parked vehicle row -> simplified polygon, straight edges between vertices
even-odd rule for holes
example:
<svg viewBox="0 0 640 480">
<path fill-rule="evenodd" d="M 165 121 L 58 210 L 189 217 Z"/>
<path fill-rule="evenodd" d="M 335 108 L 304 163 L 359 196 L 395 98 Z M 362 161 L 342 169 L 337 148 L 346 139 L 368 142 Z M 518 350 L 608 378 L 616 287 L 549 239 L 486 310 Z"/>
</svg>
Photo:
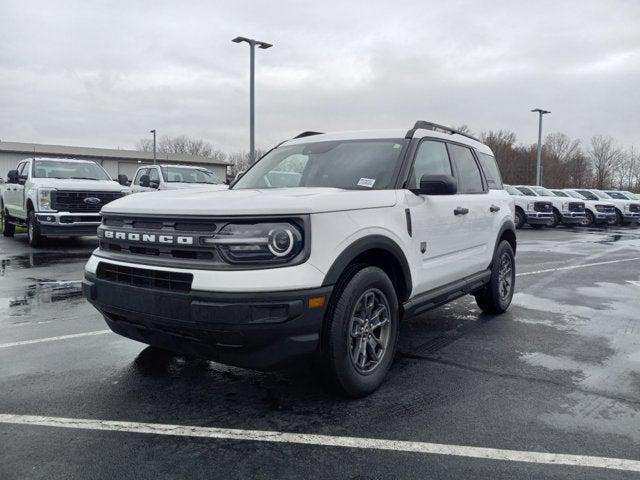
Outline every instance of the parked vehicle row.
<svg viewBox="0 0 640 480">
<path fill-rule="evenodd" d="M 164 165 L 141 166 L 136 173 L 134 183 L 131 187 L 126 175 L 119 175 L 118 182 L 114 181 L 102 166 L 93 161 L 61 158 L 35 157 L 21 160 L 15 169 L 8 172 L 7 181 L 0 186 L 0 216 L 4 237 L 12 237 L 17 226 L 26 227 L 29 245 L 37 247 L 45 237 L 65 237 L 95 235 L 101 221 L 100 210 L 112 201 L 134 192 L 191 188 L 225 189 L 229 188 L 211 172 L 203 167 Z"/>
<path fill-rule="evenodd" d="M 515 222 L 518 229 L 528 223 L 532 228 L 555 227 L 560 224 L 592 226 L 601 225 L 630 225 L 640 222 L 640 198 L 634 193 L 623 191 L 605 191 L 590 189 L 549 189 L 539 186 L 517 185 L 518 186 L 505 185 L 506 190 L 513 196 L 516 204 Z"/>
</svg>

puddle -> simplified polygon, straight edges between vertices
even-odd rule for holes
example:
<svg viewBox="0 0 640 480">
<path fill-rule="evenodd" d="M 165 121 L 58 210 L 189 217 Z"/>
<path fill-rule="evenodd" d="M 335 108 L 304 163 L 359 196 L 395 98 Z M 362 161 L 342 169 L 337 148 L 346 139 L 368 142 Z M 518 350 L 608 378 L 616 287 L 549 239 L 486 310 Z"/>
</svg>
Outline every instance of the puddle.
<svg viewBox="0 0 640 480">
<path fill-rule="evenodd" d="M 62 252 L 37 252 L 0 259 L 0 276 L 4 276 L 8 271 L 46 266 L 76 261 L 86 260 L 91 256 L 91 251 L 85 252 L 66 253 Z"/>
<path fill-rule="evenodd" d="M 42 320 L 42 315 L 32 318 L 33 314 L 33 309 L 42 306 L 46 306 L 54 303 L 70 301 L 81 301 L 82 297 L 81 285 L 81 281 L 58 281 L 46 279 L 27 279 L 35 282 L 26 286 L 21 294 L 8 298 L 3 299 L 4 306 L 0 308 L 0 319 L 3 317 L 9 320 L 9 325 L 15 325 L 35 321 Z M 30 318 L 26 322 L 25 318 Z"/>
<path fill-rule="evenodd" d="M 608 234 L 604 239 L 593 242 L 600 244 L 612 244 L 621 241 L 625 241 L 636 240 L 640 239 L 640 234 L 626 233 L 618 233 L 614 234 Z"/>
</svg>

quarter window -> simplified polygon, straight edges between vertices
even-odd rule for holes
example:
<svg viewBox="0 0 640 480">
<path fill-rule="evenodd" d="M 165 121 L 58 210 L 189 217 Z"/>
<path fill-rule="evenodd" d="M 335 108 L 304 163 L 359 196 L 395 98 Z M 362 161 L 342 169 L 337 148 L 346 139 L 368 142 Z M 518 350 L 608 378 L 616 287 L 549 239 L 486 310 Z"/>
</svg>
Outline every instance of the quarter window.
<svg viewBox="0 0 640 480">
<path fill-rule="evenodd" d="M 484 188 L 481 174 L 472 152 L 469 148 L 451 144 L 450 143 L 449 147 L 457 167 L 459 178 L 459 193 L 484 193 Z"/>
<path fill-rule="evenodd" d="M 427 175 L 452 175 L 451 166 L 445 143 L 437 141 L 423 141 L 420 145 L 416 154 L 414 165 L 413 174 L 410 180 L 409 188 L 416 188 L 420 183 L 422 176 Z"/>
<path fill-rule="evenodd" d="M 478 157 L 489 187 L 491 189 L 503 189 L 503 186 L 499 170 L 495 158 L 492 156 L 478 151 Z"/>
</svg>

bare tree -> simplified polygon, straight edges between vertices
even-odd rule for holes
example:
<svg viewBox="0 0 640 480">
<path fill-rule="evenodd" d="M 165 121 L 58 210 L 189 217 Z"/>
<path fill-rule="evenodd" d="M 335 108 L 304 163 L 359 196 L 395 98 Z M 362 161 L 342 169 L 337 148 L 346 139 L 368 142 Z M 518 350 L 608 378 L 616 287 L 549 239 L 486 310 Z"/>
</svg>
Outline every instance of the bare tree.
<svg viewBox="0 0 640 480">
<path fill-rule="evenodd" d="M 224 152 L 215 149 L 211 143 L 201 139 L 197 139 L 183 135 L 174 137 L 166 136 L 162 136 L 159 140 L 156 147 L 159 154 L 185 154 L 215 159 L 222 161 L 226 161 L 227 156 Z M 138 141 L 136 145 L 137 149 L 143 151 L 152 151 L 153 147 L 152 140 L 145 138 Z"/>
<path fill-rule="evenodd" d="M 231 165 L 229 168 L 229 174 L 232 178 L 248 169 L 251 164 L 250 154 L 247 152 L 235 152 L 228 155 L 227 160 Z M 256 159 L 260 158 L 267 152 L 257 148 L 256 153 Z"/>
<path fill-rule="evenodd" d="M 612 137 L 601 135 L 596 135 L 591 138 L 591 143 L 588 155 L 593 167 L 595 188 L 599 189 L 608 188 L 612 185 L 614 172 L 618 167 L 623 158 L 623 152 L 616 146 Z"/>
</svg>

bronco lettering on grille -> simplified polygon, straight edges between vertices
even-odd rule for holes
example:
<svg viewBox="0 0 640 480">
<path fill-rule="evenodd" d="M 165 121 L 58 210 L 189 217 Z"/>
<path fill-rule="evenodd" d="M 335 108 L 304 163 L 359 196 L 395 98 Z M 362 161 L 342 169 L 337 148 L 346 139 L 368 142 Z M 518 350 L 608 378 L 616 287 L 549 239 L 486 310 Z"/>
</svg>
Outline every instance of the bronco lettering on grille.
<svg viewBox="0 0 640 480">
<path fill-rule="evenodd" d="M 115 231 L 111 230 L 103 230 L 103 234 L 104 238 L 120 240 L 124 240 L 132 242 L 157 243 L 169 244 L 194 245 L 194 236 L 161 235 Z"/>
</svg>

